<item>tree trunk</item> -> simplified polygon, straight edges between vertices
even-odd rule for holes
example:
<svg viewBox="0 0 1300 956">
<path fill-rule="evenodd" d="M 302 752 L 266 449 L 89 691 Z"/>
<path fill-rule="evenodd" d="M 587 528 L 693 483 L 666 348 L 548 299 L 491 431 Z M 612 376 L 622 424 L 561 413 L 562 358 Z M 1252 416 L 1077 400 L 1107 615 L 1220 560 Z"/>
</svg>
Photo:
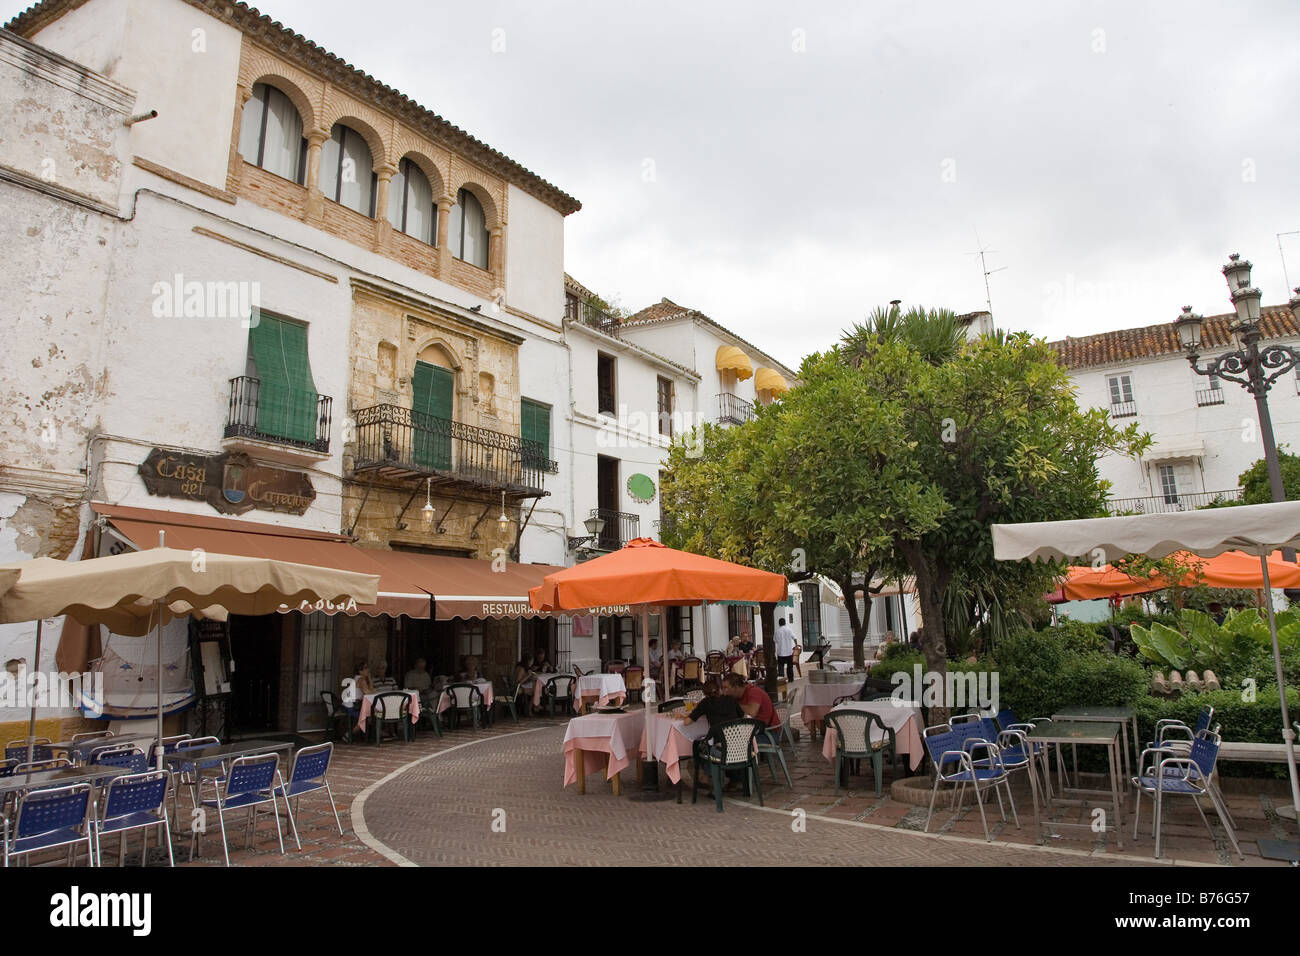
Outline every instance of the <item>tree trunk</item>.
<svg viewBox="0 0 1300 956">
<path fill-rule="evenodd" d="M 774 638 L 775 626 L 775 613 L 776 605 L 772 603 L 762 603 L 760 607 L 760 619 L 763 632 L 763 641 L 762 645 L 765 673 L 765 688 L 769 696 L 775 699 L 777 692 L 777 667 Z"/>
<path fill-rule="evenodd" d="M 944 605 L 944 593 L 949 575 L 936 568 L 923 551 L 919 542 L 908 542 L 900 549 L 915 575 L 922 620 L 920 639 L 922 651 L 925 655 L 927 671 L 938 677 L 940 694 L 938 707 L 930 707 L 928 721 L 930 725 L 946 723 L 950 715 L 950 702 L 941 694 L 946 683 L 947 659 L 946 634 L 943 611 Z M 918 693 L 925 688 L 916 688 Z"/>
<path fill-rule="evenodd" d="M 864 642 L 868 632 L 870 616 L 870 583 L 876 572 L 872 567 L 865 572 L 863 585 L 858 586 L 853 583 L 852 577 L 835 581 L 844 597 L 852 634 L 852 642 L 855 668 L 863 668 L 865 664 Z M 859 591 L 864 595 L 864 612 L 859 614 L 857 603 L 857 596 Z"/>
</svg>

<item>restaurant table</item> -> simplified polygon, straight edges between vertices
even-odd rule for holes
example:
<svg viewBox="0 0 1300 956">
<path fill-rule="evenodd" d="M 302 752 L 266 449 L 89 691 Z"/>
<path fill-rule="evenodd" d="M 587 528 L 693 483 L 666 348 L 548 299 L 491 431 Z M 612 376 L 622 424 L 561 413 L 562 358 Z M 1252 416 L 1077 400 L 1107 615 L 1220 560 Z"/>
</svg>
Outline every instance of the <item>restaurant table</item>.
<svg viewBox="0 0 1300 956">
<path fill-rule="evenodd" d="M 638 707 L 628 712 L 612 714 L 598 713 L 575 717 L 569 721 L 564 740 L 565 765 L 564 786 L 577 782 L 578 793 L 585 793 L 585 778 L 587 773 L 606 768 L 606 776 L 611 782 L 614 795 L 620 795 L 619 773 L 631 764 L 632 758 L 639 758 L 639 747 L 645 723 L 644 707 Z"/>
<path fill-rule="evenodd" d="M 886 728 L 894 730 L 897 753 L 907 755 L 909 769 L 915 771 L 920 764 L 925 754 L 920 731 L 922 723 L 922 717 L 919 706 L 911 702 L 896 702 L 892 699 L 879 701 L 855 701 L 846 703 L 834 708 L 827 708 L 826 714 L 833 710 L 850 710 L 877 714 Z M 837 734 L 834 729 L 828 726 L 824 737 L 823 757 L 833 763 L 836 755 Z M 872 724 L 870 731 L 872 742 L 888 736 Z"/>
<path fill-rule="evenodd" d="M 157 735 L 156 730 L 148 733 L 135 733 L 88 739 L 74 743 L 70 740 L 41 745 L 56 751 L 61 751 L 71 756 L 75 753 L 80 758 L 84 758 L 91 751 L 100 747 L 127 745 L 135 746 L 156 741 Z M 140 746 L 147 754 L 151 749 L 150 747 Z"/>
<path fill-rule="evenodd" d="M 413 725 L 418 722 L 420 710 L 420 692 L 413 690 L 398 690 L 380 691 L 376 693 L 363 695 L 357 726 L 364 732 L 366 728 L 366 723 L 372 710 L 375 697 L 387 693 L 405 693 L 410 700 L 410 720 Z"/>
<path fill-rule="evenodd" d="M 21 773 L 6 777 L 0 777 L 0 797 L 19 791 L 62 787 L 80 783 L 88 783 L 97 786 L 114 778 L 131 774 L 130 768 L 117 766 L 95 766 L 28 773 Z"/>
<path fill-rule="evenodd" d="M 554 677 L 569 676 L 569 675 L 556 672 L 547 672 L 545 673 L 534 673 L 530 679 L 533 681 L 532 692 L 532 700 L 534 709 L 540 708 L 542 704 L 542 700 L 548 681 Z"/>
<path fill-rule="evenodd" d="M 626 686 L 622 674 L 612 673 L 592 673 L 578 678 L 577 689 L 574 700 L 574 709 L 580 714 L 585 712 L 588 700 L 594 700 L 598 706 L 604 706 L 616 701 L 621 703 L 626 697 Z"/>
<path fill-rule="evenodd" d="M 1130 751 L 1128 732 L 1130 721 L 1133 733 L 1132 750 L 1135 765 L 1140 758 L 1140 744 L 1136 712 L 1136 707 L 1129 705 L 1123 706 L 1074 706 L 1068 707 L 1052 715 L 1053 721 L 1060 719 L 1082 722 L 1092 721 L 1107 722 L 1120 722 L 1122 731 L 1123 745 L 1124 782 L 1127 782 L 1134 773 L 1129 761 Z M 1074 768 L 1077 776 L 1077 755 Z"/>
<path fill-rule="evenodd" d="M 485 710 L 490 712 L 494 699 L 494 688 L 491 681 L 481 679 L 473 681 L 457 683 L 472 683 L 480 692 Z M 452 705 L 451 695 L 444 689 L 440 694 L 436 710 L 440 714 L 449 709 Z M 413 714 L 413 723 L 417 715 Z"/>
<path fill-rule="evenodd" d="M 195 782 L 191 787 L 195 808 L 199 805 L 201 796 L 198 792 L 198 773 L 217 768 L 226 761 L 241 757 L 292 751 L 293 746 L 290 742 L 265 739 L 252 739 L 222 744 L 216 744 L 163 754 L 164 767 L 179 775 L 187 764 L 193 764 L 196 771 Z M 179 813 L 172 823 L 178 834 L 185 832 L 180 826 Z M 282 757 L 280 767 L 280 774 L 287 777 L 288 769 Z M 195 840 L 191 845 L 197 844 L 201 852 L 201 843 Z M 181 784 L 177 778 L 177 788 Z"/>
<path fill-rule="evenodd" d="M 811 682 L 808 678 L 804 678 L 800 712 L 804 725 L 811 729 L 815 723 L 819 724 L 832 707 L 835 700 L 844 696 L 855 696 L 860 693 L 865 683 L 865 676 L 862 680 L 852 682 L 818 683 Z"/>
<path fill-rule="evenodd" d="M 1123 824 L 1120 806 L 1122 785 L 1120 778 L 1120 741 L 1123 721 L 1078 720 L 1070 719 L 1040 723 L 1025 735 L 1030 743 L 1055 744 L 1059 776 L 1065 778 L 1061 744 L 1106 746 L 1110 787 L 1107 791 L 1085 789 L 1065 786 L 1066 780 L 1062 779 L 1056 790 L 1062 793 L 1076 793 L 1078 797 L 1057 797 L 1051 790 L 1043 796 L 1049 814 L 1055 800 L 1095 806 L 1095 801 L 1088 800 L 1087 796 L 1110 796 L 1112 817 L 1101 829 L 1116 832 L 1118 849 L 1123 849 Z M 1091 820 L 1082 823 L 1051 822 L 1051 826 L 1067 826 L 1097 829 L 1096 821 Z M 1048 759 L 1045 749 L 1040 754 L 1039 748 L 1030 746 L 1030 760 Z M 1031 765 L 1029 772 L 1032 776 L 1037 768 Z"/>
<path fill-rule="evenodd" d="M 680 782 L 680 758 L 691 756 L 693 743 L 705 737 L 709 731 L 709 723 L 706 717 L 694 722 L 689 721 L 681 710 L 650 714 L 640 744 L 641 750 L 649 753 L 652 758 L 664 764 L 669 779 L 674 783 Z"/>
</svg>

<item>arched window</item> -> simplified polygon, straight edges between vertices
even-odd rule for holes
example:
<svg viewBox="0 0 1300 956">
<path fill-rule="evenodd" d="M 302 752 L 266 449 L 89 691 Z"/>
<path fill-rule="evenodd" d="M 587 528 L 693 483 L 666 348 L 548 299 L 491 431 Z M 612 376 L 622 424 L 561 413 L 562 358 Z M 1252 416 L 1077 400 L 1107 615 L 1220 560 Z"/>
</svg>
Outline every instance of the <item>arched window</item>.
<svg viewBox="0 0 1300 956">
<path fill-rule="evenodd" d="M 263 83 L 256 83 L 242 113 L 239 151 L 245 160 L 274 174 L 301 184 L 305 181 L 307 142 L 302 133 L 302 120 L 297 110 L 287 96 L 278 89 Z"/>
<path fill-rule="evenodd" d="M 483 269 L 488 269 L 488 233 L 484 211 L 479 201 L 469 190 L 463 188 L 458 191 L 457 201 L 451 210 L 449 230 L 452 251 L 455 256 Z"/>
<path fill-rule="evenodd" d="M 430 245 L 436 245 L 437 208 L 434 203 L 432 187 L 422 170 L 408 159 L 403 159 L 391 182 L 388 197 L 388 219 L 394 228 Z"/>
<path fill-rule="evenodd" d="M 358 132 L 342 124 L 335 124 L 329 139 L 323 144 L 319 180 L 320 189 L 326 197 L 364 215 L 374 217 L 375 178 L 371 153 L 364 139 Z"/>
</svg>

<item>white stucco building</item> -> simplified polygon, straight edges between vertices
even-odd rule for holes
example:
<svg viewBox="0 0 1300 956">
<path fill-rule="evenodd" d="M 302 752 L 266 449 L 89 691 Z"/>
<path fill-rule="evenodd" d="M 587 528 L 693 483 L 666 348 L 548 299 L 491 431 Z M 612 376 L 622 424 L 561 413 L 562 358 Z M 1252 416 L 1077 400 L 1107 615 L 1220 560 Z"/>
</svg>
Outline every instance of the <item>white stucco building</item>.
<svg viewBox="0 0 1300 956">
<path fill-rule="evenodd" d="M 1198 375 L 1191 369 L 1170 323 L 1069 338 L 1053 343 L 1076 385 L 1080 406 L 1106 409 L 1117 426 L 1136 421 L 1155 441 L 1139 461 L 1114 454 L 1099 460 L 1101 475 L 1111 483 L 1112 510 L 1148 512 L 1195 509 L 1219 498 L 1237 498 L 1239 475 L 1264 455 L 1254 398 L 1239 384 Z M 1269 393 L 1269 405 L 1277 446 L 1295 452 L 1300 446 L 1300 379 L 1289 373 L 1277 381 Z M 1288 306 L 1263 308 L 1260 322 L 1265 342 L 1300 346 L 1300 331 Z M 1229 325 L 1236 315 L 1219 315 L 1205 319 L 1202 363 L 1236 348 Z"/>
</svg>

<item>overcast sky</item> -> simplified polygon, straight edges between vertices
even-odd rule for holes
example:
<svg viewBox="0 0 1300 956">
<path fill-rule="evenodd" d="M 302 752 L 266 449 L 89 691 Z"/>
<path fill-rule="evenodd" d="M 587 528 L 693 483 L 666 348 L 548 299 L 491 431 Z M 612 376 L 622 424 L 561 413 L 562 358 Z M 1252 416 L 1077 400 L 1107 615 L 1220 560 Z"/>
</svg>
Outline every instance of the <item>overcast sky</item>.
<svg viewBox="0 0 1300 956">
<path fill-rule="evenodd" d="M 264 0 L 262 11 L 424 105 L 580 199 L 585 208 L 566 220 L 566 269 L 589 287 L 633 310 L 665 297 L 700 310 L 789 363 L 832 342 L 842 328 L 889 299 L 972 312 L 986 305 L 978 242 L 988 249 L 992 305 L 998 324 L 1056 337 L 1173 320 L 1184 303 L 1207 315 L 1230 310 L 1220 267 L 1232 250 L 1253 259 L 1265 305 L 1287 300 L 1276 234 L 1300 229 L 1300 177 L 1296 177 L 1300 6 L 1292 2 L 939 3 L 621 2 L 388 2 L 359 8 L 355 0 Z M 1300 284 L 1300 235 L 1282 237 L 1292 284 Z M 3 0 L 10 15 L 26 4 Z"/>
</svg>

